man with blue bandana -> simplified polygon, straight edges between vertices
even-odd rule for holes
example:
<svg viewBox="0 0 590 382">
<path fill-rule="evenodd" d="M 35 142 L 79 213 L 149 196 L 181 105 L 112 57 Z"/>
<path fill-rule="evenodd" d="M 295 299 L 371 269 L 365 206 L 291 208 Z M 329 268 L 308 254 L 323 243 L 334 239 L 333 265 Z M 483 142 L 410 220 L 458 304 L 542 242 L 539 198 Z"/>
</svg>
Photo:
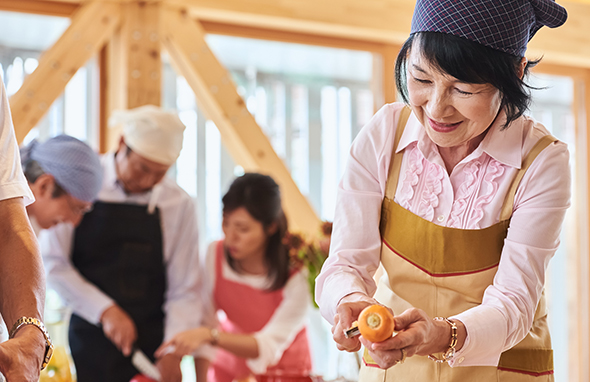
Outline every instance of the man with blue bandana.
<svg viewBox="0 0 590 382">
<path fill-rule="evenodd" d="M 40 144 L 35 140 L 20 150 L 22 164 L 25 176 L 34 195 L 35 202 L 27 207 L 27 213 L 37 236 L 41 229 L 46 229 L 61 222 L 67 222 L 77 225 L 85 212 L 90 210 L 102 184 L 102 168 L 97 154 L 85 143 L 73 137 L 65 135 L 60 135 Z"/>
</svg>

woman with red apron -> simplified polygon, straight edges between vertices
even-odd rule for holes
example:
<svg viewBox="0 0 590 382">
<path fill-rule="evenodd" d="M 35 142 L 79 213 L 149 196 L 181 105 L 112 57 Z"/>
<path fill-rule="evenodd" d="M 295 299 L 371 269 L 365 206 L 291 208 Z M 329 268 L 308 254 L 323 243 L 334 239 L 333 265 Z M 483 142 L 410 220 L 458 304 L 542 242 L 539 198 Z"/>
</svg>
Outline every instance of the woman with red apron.
<svg viewBox="0 0 590 382">
<path fill-rule="evenodd" d="M 288 252 L 282 242 L 286 229 L 286 220 L 283 214 L 278 186 L 270 177 L 259 174 L 248 173 L 234 181 L 223 199 L 223 227 L 225 238 L 210 245 L 203 265 L 203 290 L 210 302 L 205 326 L 179 334 L 160 348 L 159 353 L 173 350 L 179 354 L 195 354 L 196 360 L 197 380 L 224 382 L 245 379 L 252 375 L 261 376 L 280 375 L 294 377 L 306 377 L 311 372 L 311 361 L 307 336 L 304 325 L 309 302 L 308 288 L 305 274 L 291 267 Z M 217 325 L 216 312 L 224 312 Z M 211 361 L 206 377 L 206 359 Z M 210 345 L 216 346 L 213 352 Z"/>
<path fill-rule="evenodd" d="M 553 364 L 543 288 L 546 268 L 559 243 L 559 234 L 570 197 L 569 155 L 564 144 L 551 137 L 542 125 L 523 115 L 531 98 L 523 81 L 532 64 L 524 56 L 528 40 L 542 26 L 558 27 L 566 20 L 565 10 L 550 0 L 522 1 L 469 1 L 419 0 L 416 5 L 410 37 L 401 50 L 396 65 L 396 81 L 408 109 L 401 104 L 384 105 L 354 141 L 347 168 L 340 185 L 330 255 L 316 283 L 316 298 L 324 317 L 334 323 L 334 338 L 341 350 L 355 351 L 365 345 L 360 381 L 553 381 Z M 363 338 L 346 338 L 342 332 L 350 327 L 363 308 L 376 302 L 394 310 L 397 334 L 380 343 L 372 343 Z M 385 271 L 378 288 L 372 277 L 381 264 Z"/>
</svg>

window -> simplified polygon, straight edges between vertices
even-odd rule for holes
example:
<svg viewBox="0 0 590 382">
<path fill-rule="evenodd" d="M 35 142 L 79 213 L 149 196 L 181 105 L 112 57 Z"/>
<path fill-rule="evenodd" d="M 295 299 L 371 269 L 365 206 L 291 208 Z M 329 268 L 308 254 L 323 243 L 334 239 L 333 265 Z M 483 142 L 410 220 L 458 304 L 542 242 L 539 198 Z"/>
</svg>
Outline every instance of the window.
<svg viewBox="0 0 590 382">
<path fill-rule="evenodd" d="M 545 126 L 551 134 L 568 145 L 572 175 L 572 204 L 567 212 L 561 234 L 561 243 L 554 257 L 550 262 L 546 279 L 545 293 L 547 298 L 549 312 L 548 317 L 554 353 L 555 382 L 564 382 L 574 380 L 574 376 L 569 375 L 570 370 L 575 369 L 576 358 L 569 355 L 576 353 L 578 330 L 577 326 L 578 310 L 577 304 L 579 291 L 577 285 L 579 274 L 578 263 L 580 256 L 576 241 L 577 221 L 576 212 L 579 208 L 575 190 L 577 168 L 576 163 L 576 132 L 573 111 L 574 84 L 572 78 L 540 74 L 535 74 L 530 77 L 531 85 L 542 89 L 533 91 L 533 103 L 528 114 Z"/>
<path fill-rule="evenodd" d="M 9 97 L 18 91 L 25 78 L 29 74 L 37 67 L 39 58 L 43 52 L 52 46 L 70 24 L 70 18 L 35 15 L 0 11 L 0 60 L 1 74 Z M 68 134 L 87 142 L 92 147 L 98 150 L 98 70 L 96 60 L 91 60 L 87 65 L 79 70 L 68 83 L 63 94 L 52 104 L 44 118 L 29 132 L 23 143 L 27 143 L 36 138 L 42 141 L 60 134 Z"/>
<path fill-rule="evenodd" d="M 373 114 L 373 92 L 371 88 L 373 81 L 380 82 L 380 73 L 374 73 L 373 53 L 215 35 L 208 35 L 207 43 L 220 61 L 232 74 L 237 87 L 248 108 L 269 139 L 275 151 L 285 163 L 297 185 L 322 219 L 332 220 L 334 215 L 336 189 L 344 168 L 349 149 L 354 137 Z M 193 93 L 186 81 L 175 73 L 165 57 L 163 95 L 162 106 L 178 109 L 182 120 L 187 126 L 182 153 L 175 169 L 175 175 L 179 184 L 196 199 L 198 204 L 202 250 L 212 241 L 222 237 L 221 222 L 221 199 L 234 177 L 243 174 L 243 169 L 235 164 L 223 145 L 216 127 L 199 109 Z M 310 335 L 315 372 L 330 380 L 340 375 L 356 380 L 354 355 L 338 352 L 332 340 L 329 325 L 314 310 L 310 319 Z"/>
</svg>

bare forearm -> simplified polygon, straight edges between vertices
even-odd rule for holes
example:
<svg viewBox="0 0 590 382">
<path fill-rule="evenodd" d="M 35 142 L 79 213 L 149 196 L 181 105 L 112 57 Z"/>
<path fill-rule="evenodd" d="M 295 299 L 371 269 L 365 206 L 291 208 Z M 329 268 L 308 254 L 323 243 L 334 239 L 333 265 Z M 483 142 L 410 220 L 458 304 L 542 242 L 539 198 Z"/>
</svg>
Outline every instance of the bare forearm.
<svg viewBox="0 0 590 382">
<path fill-rule="evenodd" d="M 43 312 L 45 293 L 45 281 L 42 263 L 36 238 L 28 220 L 22 197 L 0 201 L 0 243 L 2 243 L 0 247 L 0 309 L 8 328 L 22 316 L 43 318 Z"/>
<path fill-rule="evenodd" d="M 223 332 L 219 334 L 217 346 L 226 350 L 240 357 L 247 358 L 257 358 L 259 354 L 258 344 L 256 340 L 252 335 L 228 333 Z"/>
<path fill-rule="evenodd" d="M 207 382 L 207 374 L 210 362 L 206 359 L 202 358 L 195 358 L 194 361 L 195 362 L 196 380 L 198 382 Z"/>
</svg>

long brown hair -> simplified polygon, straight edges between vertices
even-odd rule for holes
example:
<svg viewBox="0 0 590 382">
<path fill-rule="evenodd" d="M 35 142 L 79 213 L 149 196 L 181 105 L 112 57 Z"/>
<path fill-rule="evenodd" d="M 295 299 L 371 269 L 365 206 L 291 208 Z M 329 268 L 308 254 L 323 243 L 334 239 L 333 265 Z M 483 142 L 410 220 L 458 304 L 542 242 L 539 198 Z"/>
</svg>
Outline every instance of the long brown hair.
<svg viewBox="0 0 590 382">
<path fill-rule="evenodd" d="M 287 221 L 281 205 L 281 197 L 279 187 L 271 177 L 257 173 L 247 173 L 234 180 L 229 189 L 222 199 L 224 215 L 241 207 L 245 208 L 251 216 L 262 224 L 265 230 L 274 223 L 278 229 L 269 237 L 264 259 L 269 270 L 268 277 L 271 282 L 270 290 L 277 290 L 283 288 L 289 278 L 290 272 L 289 254 L 282 241 L 287 229 Z M 232 269 L 239 271 L 236 264 L 229 254 L 225 251 L 226 260 Z"/>
</svg>

